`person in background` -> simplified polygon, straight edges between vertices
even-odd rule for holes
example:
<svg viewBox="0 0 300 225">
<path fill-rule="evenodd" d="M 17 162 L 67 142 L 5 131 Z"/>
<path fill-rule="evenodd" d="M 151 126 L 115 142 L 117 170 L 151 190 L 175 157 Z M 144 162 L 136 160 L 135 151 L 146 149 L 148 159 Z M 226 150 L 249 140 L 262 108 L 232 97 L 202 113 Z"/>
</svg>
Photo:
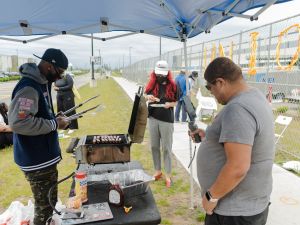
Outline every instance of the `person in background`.
<svg viewBox="0 0 300 225">
<path fill-rule="evenodd" d="M 11 103 L 9 107 L 8 118 L 9 124 L 13 131 L 14 153 L 14 159 L 16 163 L 24 173 L 26 178 L 30 184 L 35 202 L 34 207 L 34 225 L 45 225 L 48 218 L 52 218 L 53 209 L 49 203 L 48 196 L 49 189 L 54 186 L 51 198 L 52 205 L 56 206 L 57 198 L 57 186 L 58 176 L 57 165 L 61 159 L 61 150 L 59 145 L 57 129 L 64 129 L 69 123 L 66 117 L 60 116 L 55 117 L 52 101 L 51 92 L 51 86 L 53 82 L 60 78 L 68 66 L 68 60 L 64 53 L 58 49 L 51 48 L 46 50 L 42 57 L 35 56 L 41 59 L 40 64 L 30 63 L 26 63 L 20 66 L 19 70 L 22 78 L 16 85 L 13 91 Z"/>
<path fill-rule="evenodd" d="M 187 118 L 187 113 L 185 109 L 183 98 L 187 95 L 186 84 L 186 80 L 185 71 L 181 70 L 179 74 L 175 79 L 176 84 L 179 91 L 179 97 L 175 112 L 175 121 L 178 122 L 179 122 L 180 118 L 180 110 L 181 112 L 181 122 L 186 122 Z"/>
<path fill-rule="evenodd" d="M 161 158 L 160 148 L 162 148 L 165 171 L 166 187 L 171 187 L 172 183 L 171 176 L 172 160 L 172 149 L 174 125 L 174 109 L 178 97 L 177 88 L 170 71 L 168 68 L 168 63 L 165 61 L 158 61 L 155 66 L 155 70 L 150 74 L 150 78 L 145 88 L 146 99 L 148 100 L 148 121 L 152 154 L 155 171 L 154 177 L 156 181 L 162 177 Z"/>
<path fill-rule="evenodd" d="M 241 68 L 228 58 L 224 57 L 219 57 L 212 61 L 208 66 L 203 76 L 207 82 L 206 88 L 212 93 L 220 104 L 224 105 L 223 109 L 216 117 L 212 124 L 204 131 L 200 129 L 189 133 L 193 137 L 194 133 L 199 133 L 202 138 L 197 157 L 197 166 L 198 178 L 202 192 L 202 206 L 206 212 L 205 225 L 265 225 L 267 220 L 270 197 L 272 189 L 272 169 L 275 152 L 274 137 L 274 127 L 272 110 L 264 95 L 256 88 L 249 87 L 243 78 Z"/>
<path fill-rule="evenodd" d="M 191 90 L 191 91 L 194 95 L 195 92 L 193 91 L 196 83 L 196 81 L 198 77 L 198 72 L 196 71 L 192 71 L 192 72 L 189 76 L 189 82 Z"/>
<path fill-rule="evenodd" d="M 73 79 L 71 75 L 67 73 L 62 78 L 54 82 L 54 88 L 57 92 L 57 97 L 56 95 L 57 103 L 57 112 L 64 112 L 71 108 L 75 106 L 74 94 L 72 90 L 74 83 Z M 69 126 L 68 125 L 69 130 L 68 134 L 69 134 L 73 133 L 74 129 L 78 129 L 78 123 L 77 118 L 76 120 L 72 120 Z M 76 111 L 74 110 L 66 115 L 66 116 L 70 116 L 76 113 Z"/>
<path fill-rule="evenodd" d="M 7 104 L 3 102 L 4 103 L 0 103 L 0 149 L 2 149 L 13 144 L 13 136 L 11 128 L 8 125 L 8 118 L 7 111 L 8 113 L 8 108 Z"/>
</svg>

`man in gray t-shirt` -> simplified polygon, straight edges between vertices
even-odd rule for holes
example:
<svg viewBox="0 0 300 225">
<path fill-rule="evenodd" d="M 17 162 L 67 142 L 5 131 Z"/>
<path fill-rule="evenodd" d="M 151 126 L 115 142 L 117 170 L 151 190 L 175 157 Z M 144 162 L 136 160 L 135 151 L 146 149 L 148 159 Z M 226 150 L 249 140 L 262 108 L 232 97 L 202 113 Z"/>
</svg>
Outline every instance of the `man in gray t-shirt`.
<svg viewBox="0 0 300 225">
<path fill-rule="evenodd" d="M 270 196 L 272 189 L 272 167 L 274 156 L 274 127 L 272 110 L 264 96 L 259 90 L 249 87 L 243 79 L 241 69 L 229 59 L 224 57 L 219 57 L 210 63 L 205 72 L 204 76 L 207 82 L 206 86 L 221 104 L 226 105 L 205 132 L 199 129 L 195 132 L 191 133 L 192 137 L 197 131 L 202 137 L 202 140 L 197 157 L 197 165 L 198 179 L 202 189 L 202 201 L 203 207 L 207 213 L 205 223 L 207 225 L 223 225 L 227 224 L 234 225 L 264 225 L 267 219 Z"/>
</svg>

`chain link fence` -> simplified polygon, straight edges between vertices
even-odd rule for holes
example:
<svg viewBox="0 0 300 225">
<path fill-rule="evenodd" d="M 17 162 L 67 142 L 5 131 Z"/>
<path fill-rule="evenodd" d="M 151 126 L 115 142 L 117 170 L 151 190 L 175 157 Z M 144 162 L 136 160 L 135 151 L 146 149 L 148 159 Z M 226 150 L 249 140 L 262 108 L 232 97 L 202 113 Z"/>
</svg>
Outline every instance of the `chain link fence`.
<svg viewBox="0 0 300 225">
<path fill-rule="evenodd" d="M 300 13 L 298 15 L 245 31 L 226 37 L 205 42 L 187 47 L 187 69 L 189 72 L 198 71 L 199 76 L 195 86 L 203 96 L 208 96 L 211 94 L 204 89 L 205 82 L 203 75 L 206 67 L 215 57 L 222 56 L 230 57 L 235 62 L 241 66 L 244 77 L 248 84 L 261 90 L 272 105 L 274 116 L 274 122 L 279 115 L 292 118 L 291 123 L 287 125 L 275 123 L 276 133 L 283 133 L 275 138 L 279 138 L 276 144 L 276 160 L 278 163 L 290 160 L 300 160 L 300 126 L 300 55 Z M 123 75 L 128 79 L 143 85 L 147 82 L 150 73 L 159 57 L 153 57 L 135 63 L 128 67 L 123 69 Z M 185 67 L 183 48 L 165 53 L 160 58 L 168 62 L 174 76 Z"/>
</svg>

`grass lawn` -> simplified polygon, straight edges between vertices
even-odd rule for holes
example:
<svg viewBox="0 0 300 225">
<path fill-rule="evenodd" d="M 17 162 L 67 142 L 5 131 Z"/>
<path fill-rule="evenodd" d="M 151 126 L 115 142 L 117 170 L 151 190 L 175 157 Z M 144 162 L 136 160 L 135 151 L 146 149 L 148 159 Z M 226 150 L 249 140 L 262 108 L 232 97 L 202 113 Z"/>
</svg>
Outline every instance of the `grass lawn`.
<svg viewBox="0 0 300 225">
<path fill-rule="evenodd" d="M 132 107 L 132 101 L 116 83 L 111 78 L 99 80 L 96 88 L 91 88 L 87 85 L 83 86 L 79 91 L 83 100 L 100 93 L 100 97 L 88 103 L 77 111 L 81 111 L 96 104 L 102 104 L 102 111 L 86 114 L 83 118 L 79 119 L 79 127 L 80 129 L 71 134 L 71 137 L 80 137 L 84 135 L 101 134 L 127 133 Z M 199 207 L 193 210 L 189 209 L 190 204 L 189 181 L 189 177 L 187 173 L 180 164 L 174 160 L 173 174 L 174 178 L 174 187 L 167 189 L 163 180 L 151 184 L 151 188 L 161 215 L 162 220 L 162 224 L 186 225 L 201 224 L 204 218 L 204 214 L 200 211 Z M 23 174 L 14 162 L 12 148 L 7 148 L 0 151 L 0 212 L 2 212 L 9 206 L 12 201 L 17 200 L 21 201 L 26 205 L 28 200 L 32 198 L 30 188 Z M 146 130 L 146 135 L 142 144 L 133 144 L 131 147 L 131 160 L 136 160 L 140 161 L 147 173 L 150 174 L 154 173 L 151 155 L 148 144 L 148 134 Z M 65 177 L 75 170 L 76 166 L 75 161 L 65 150 L 69 143 L 70 138 L 60 140 L 63 159 L 59 164 L 58 168 L 59 172 L 59 179 Z M 59 185 L 59 198 L 65 203 L 70 189 L 71 179 Z M 200 201 L 199 189 L 194 197 L 198 205 Z"/>
</svg>

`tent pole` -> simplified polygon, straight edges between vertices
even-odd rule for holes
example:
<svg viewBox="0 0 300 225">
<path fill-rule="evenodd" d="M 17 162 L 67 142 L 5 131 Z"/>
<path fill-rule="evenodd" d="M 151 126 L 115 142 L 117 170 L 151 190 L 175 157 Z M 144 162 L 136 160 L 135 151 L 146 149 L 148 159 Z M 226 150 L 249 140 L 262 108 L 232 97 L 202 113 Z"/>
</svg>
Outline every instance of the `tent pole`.
<svg viewBox="0 0 300 225">
<path fill-rule="evenodd" d="M 184 57 L 185 72 L 186 78 L 186 92 L 187 96 L 190 96 L 190 92 L 189 85 L 188 77 L 187 62 L 187 48 L 186 44 L 187 40 L 186 37 L 183 41 Z"/>
<path fill-rule="evenodd" d="M 189 96 L 190 96 L 189 83 L 188 77 L 187 62 L 187 48 L 186 41 L 187 43 L 187 38 L 184 38 L 183 40 L 184 58 L 185 69 L 186 83 L 186 95 Z M 190 166 L 190 209 L 194 209 L 194 202 L 193 197 L 194 193 L 193 182 L 193 163 L 191 163 Z M 192 141 L 190 135 L 189 138 L 189 146 L 190 158 L 190 162 L 191 162 L 193 158 L 192 145 Z"/>
<path fill-rule="evenodd" d="M 94 55 L 93 42 L 93 32 L 91 35 L 91 52 L 92 60 L 91 67 L 92 65 L 91 69 L 92 73 L 91 75 L 92 75 L 91 79 L 94 80 L 95 79 L 94 76 L 94 58 L 93 60 Z"/>
</svg>

